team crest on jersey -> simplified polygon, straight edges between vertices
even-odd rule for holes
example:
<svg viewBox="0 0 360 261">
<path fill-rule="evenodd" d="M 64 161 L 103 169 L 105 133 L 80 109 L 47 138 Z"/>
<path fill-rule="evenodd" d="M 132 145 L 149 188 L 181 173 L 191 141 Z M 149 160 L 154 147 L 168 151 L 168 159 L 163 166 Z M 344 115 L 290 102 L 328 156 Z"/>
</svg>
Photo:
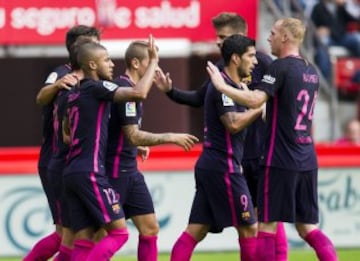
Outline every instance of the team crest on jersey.
<svg viewBox="0 0 360 261">
<path fill-rule="evenodd" d="M 272 84 L 274 84 L 276 80 L 276 78 L 272 77 L 273 76 L 266 74 L 268 75 L 264 75 L 262 79 L 262 82 Z"/>
<path fill-rule="evenodd" d="M 51 72 L 53 73 L 50 73 L 45 82 L 47 84 L 51 84 L 55 83 L 58 77 L 58 74 L 55 72 Z"/>
<path fill-rule="evenodd" d="M 114 83 L 107 81 L 103 81 L 103 86 L 108 89 L 108 90 L 113 91 L 119 86 Z"/>
<path fill-rule="evenodd" d="M 127 102 L 125 106 L 126 106 L 126 116 L 129 117 L 135 117 L 136 115 L 136 102 Z"/>
<path fill-rule="evenodd" d="M 112 204 L 112 209 L 115 214 L 119 214 L 121 209 L 120 205 L 118 204 L 114 204 L 113 206 Z"/>
<path fill-rule="evenodd" d="M 234 101 L 230 98 L 224 94 L 222 94 L 222 98 L 223 106 L 234 106 Z"/>
</svg>

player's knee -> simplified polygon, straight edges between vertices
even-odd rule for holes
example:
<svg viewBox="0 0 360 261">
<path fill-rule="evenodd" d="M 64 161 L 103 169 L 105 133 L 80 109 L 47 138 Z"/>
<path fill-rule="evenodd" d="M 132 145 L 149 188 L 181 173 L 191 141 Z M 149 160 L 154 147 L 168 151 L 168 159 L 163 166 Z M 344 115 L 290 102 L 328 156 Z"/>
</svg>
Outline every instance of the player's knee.
<svg viewBox="0 0 360 261">
<path fill-rule="evenodd" d="M 147 224 L 146 226 L 142 226 L 139 230 L 140 235 L 147 236 L 154 236 L 158 234 L 159 232 L 159 225 L 156 221 L 155 223 Z"/>
</svg>

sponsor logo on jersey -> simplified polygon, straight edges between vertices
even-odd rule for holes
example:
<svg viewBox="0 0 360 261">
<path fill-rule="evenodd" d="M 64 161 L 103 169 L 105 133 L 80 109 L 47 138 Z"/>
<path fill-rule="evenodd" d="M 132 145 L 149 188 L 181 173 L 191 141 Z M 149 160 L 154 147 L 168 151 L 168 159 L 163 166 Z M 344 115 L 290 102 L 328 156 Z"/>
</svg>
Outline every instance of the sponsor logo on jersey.
<svg viewBox="0 0 360 261">
<path fill-rule="evenodd" d="M 135 117 L 136 115 L 136 102 L 126 102 L 126 109 L 125 113 L 126 111 L 126 116 L 129 117 Z"/>
<path fill-rule="evenodd" d="M 117 84 L 107 81 L 103 81 L 103 86 L 109 90 L 112 91 L 114 91 L 118 86 Z"/>
<path fill-rule="evenodd" d="M 274 84 L 276 80 L 277 79 L 273 77 L 270 75 L 264 75 L 262 81 L 262 82 L 272 84 Z"/>
<path fill-rule="evenodd" d="M 224 94 L 222 94 L 222 98 L 223 106 L 233 106 L 235 105 L 233 100 Z"/>
<path fill-rule="evenodd" d="M 55 83 L 58 77 L 58 74 L 55 72 L 51 72 L 53 73 L 50 73 L 45 82 L 47 84 L 51 84 Z"/>
</svg>

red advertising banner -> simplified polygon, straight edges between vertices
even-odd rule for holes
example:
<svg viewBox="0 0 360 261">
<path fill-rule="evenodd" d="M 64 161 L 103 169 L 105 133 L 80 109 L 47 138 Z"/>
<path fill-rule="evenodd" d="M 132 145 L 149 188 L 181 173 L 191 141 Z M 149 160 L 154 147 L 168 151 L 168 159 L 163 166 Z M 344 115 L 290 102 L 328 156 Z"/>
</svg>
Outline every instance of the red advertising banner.
<svg viewBox="0 0 360 261">
<path fill-rule="evenodd" d="M 255 38 L 256 34 L 258 0 L 223 0 L 219 1 L 199 0 L 154 0 L 150 1 L 140 0 L 59 0 L 56 1 L 46 0 L 0 0 L 0 44 L 62 44 L 64 40 L 64 34 L 71 27 L 78 24 L 96 26 L 103 29 L 102 39 L 113 40 L 146 38 L 150 32 L 157 38 L 187 38 L 193 41 L 204 41 L 211 40 L 215 37 L 211 22 L 211 18 L 223 11 L 236 12 L 245 18 L 249 25 L 249 36 Z"/>
</svg>

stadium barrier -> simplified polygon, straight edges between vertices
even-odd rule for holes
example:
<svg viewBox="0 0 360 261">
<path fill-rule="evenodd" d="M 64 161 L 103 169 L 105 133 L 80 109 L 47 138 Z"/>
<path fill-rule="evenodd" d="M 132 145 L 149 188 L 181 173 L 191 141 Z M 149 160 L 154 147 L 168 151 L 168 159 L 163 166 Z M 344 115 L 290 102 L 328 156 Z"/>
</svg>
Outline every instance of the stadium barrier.
<svg viewBox="0 0 360 261">
<path fill-rule="evenodd" d="M 39 239 L 53 230 L 52 221 L 37 173 L 37 161 L 39 154 L 39 147 L 26 147 L 24 148 L 0 148 L 0 203 L 1 207 L 0 216 L 0 241 L 2 246 L 0 250 L 0 256 L 21 256 Z M 319 174 L 319 190 L 320 226 L 332 239 L 337 247 L 360 247 L 359 235 L 360 227 L 360 147 L 336 146 L 329 144 L 318 144 L 316 148 L 320 167 Z M 164 252 L 170 251 L 173 244 L 186 225 L 194 191 L 193 167 L 201 150 L 201 146 L 197 145 L 189 152 L 185 152 L 174 146 L 159 146 L 151 149 L 150 158 L 144 162 L 139 162 L 139 168 L 143 171 L 154 200 L 156 210 L 161 229 L 159 236 L 159 251 Z M 238 249 L 237 236 L 234 229 L 225 229 L 222 234 L 209 234 L 205 241 L 200 243 L 197 249 L 207 251 L 234 250 Z M 130 239 L 120 253 L 136 253 L 137 243 L 137 231 L 129 221 Z M 292 226 L 286 226 L 289 243 L 291 247 L 301 247 L 305 246 Z"/>
</svg>

